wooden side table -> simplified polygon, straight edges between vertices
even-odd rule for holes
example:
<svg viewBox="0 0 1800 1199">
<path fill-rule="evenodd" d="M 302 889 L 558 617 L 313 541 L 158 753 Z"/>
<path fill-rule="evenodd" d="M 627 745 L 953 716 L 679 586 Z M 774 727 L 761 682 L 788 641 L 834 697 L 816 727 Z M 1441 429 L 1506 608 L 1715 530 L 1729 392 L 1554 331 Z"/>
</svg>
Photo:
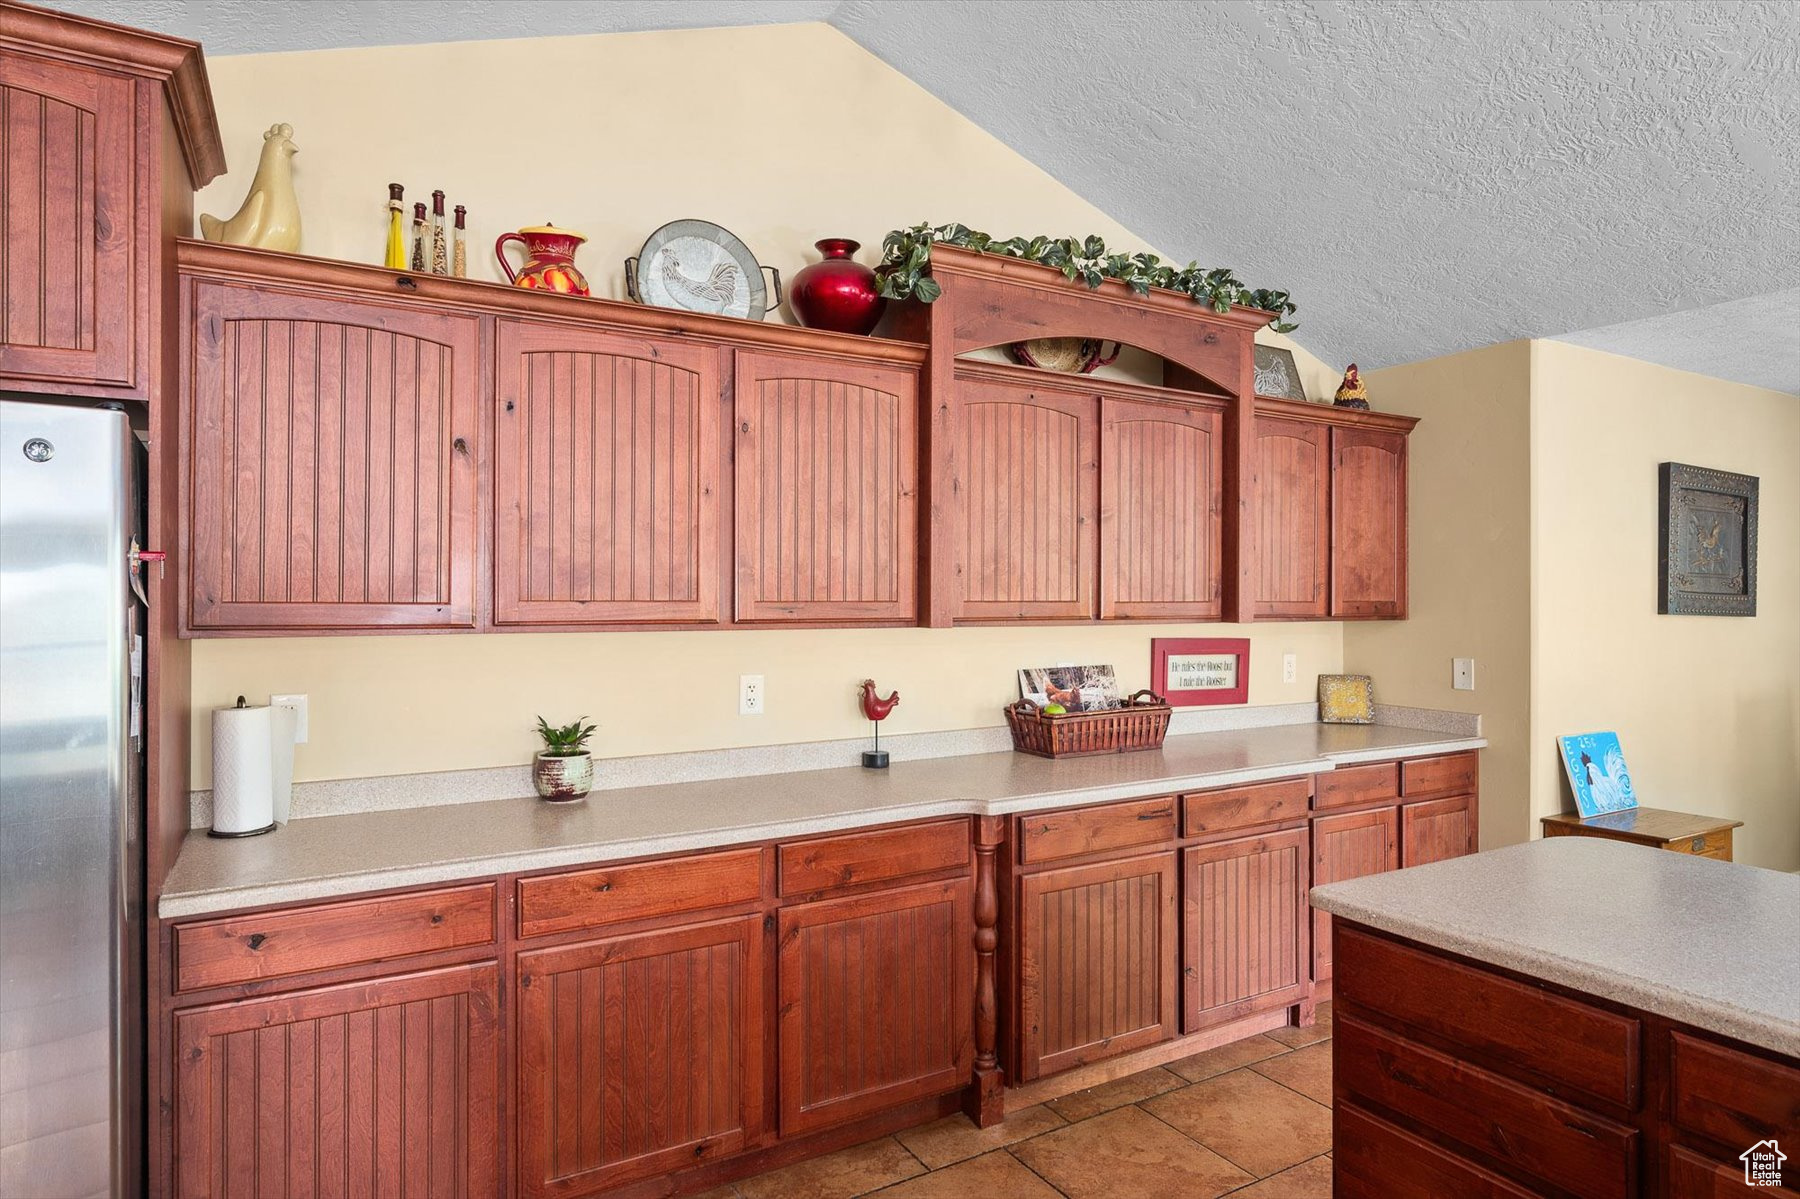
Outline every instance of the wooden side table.
<svg viewBox="0 0 1800 1199">
<path fill-rule="evenodd" d="M 1576 813 L 1562 813 L 1541 818 L 1544 836 L 1578 835 L 1611 838 L 1689 854 L 1727 861 L 1732 860 L 1732 831 L 1744 822 L 1660 809 L 1637 807 L 1583 819 Z"/>
</svg>

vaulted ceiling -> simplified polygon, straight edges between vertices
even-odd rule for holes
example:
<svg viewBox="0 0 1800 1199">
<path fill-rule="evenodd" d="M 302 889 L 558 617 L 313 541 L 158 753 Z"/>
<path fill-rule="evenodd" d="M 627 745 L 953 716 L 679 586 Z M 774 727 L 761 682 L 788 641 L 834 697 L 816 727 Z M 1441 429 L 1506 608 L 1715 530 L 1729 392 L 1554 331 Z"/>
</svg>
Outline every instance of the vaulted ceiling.
<svg viewBox="0 0 1800 1199">
<path fill-rule="evenodd" d="M 100 17 L 201 39 L 212 55 L 334 46 L 826 20 L 1168 253 L 1234 267 L 1252 285 L 1287 287 L 1301 305 L 1299 339 L 1327 360 L 1384 366 L 1521 337 L 1551 337 L 1800 394 L 1800 70 L 1800 7 L 1776 0 L 1614 3 L 1609 0 L 1426 0 L 1383 4 L 1329 0 L 963 0 L 644 0 L 548 3 L 499 0 L 326 0 L 279 6 L 252 0 L 52 0 Z"/>
</svg>

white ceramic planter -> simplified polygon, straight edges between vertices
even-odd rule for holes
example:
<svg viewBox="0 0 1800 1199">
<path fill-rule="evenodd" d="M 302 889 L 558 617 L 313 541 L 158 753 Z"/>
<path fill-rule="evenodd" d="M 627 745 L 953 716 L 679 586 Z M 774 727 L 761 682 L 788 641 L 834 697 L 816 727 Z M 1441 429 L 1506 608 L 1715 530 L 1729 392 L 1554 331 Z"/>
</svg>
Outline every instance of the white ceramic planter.
<svg viewBox="0 0 1800 1199">
<path fill-rule="evenodd" d="M 591 789 L 593 778 L 593 761 L 590 753 L 585 751 L 571 756 L 553 756 L 540 752 L 534 756 L 533 776 L 536 789 L 544 800 L 552 802 L 572 802 L 584 798 Z"/>
</svg>

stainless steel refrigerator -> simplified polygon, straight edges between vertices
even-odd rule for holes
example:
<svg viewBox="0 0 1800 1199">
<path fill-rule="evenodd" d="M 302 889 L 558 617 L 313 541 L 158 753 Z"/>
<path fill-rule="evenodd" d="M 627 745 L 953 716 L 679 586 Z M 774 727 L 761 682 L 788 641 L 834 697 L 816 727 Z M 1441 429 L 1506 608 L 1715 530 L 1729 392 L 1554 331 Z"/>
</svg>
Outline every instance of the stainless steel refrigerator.
<svg viewBox="0 0 1800 1199">
<path fill-rule="evenodd" d="M 140 740 L 138 724 L 139 609 L 133 598 L 131 552 L 139 518 L 137 445 L 125 413 L 101 406 L 0 397 L 0 1197 L 133 1196 L 141 1184 L 142 1065 Z"/>
</svg>

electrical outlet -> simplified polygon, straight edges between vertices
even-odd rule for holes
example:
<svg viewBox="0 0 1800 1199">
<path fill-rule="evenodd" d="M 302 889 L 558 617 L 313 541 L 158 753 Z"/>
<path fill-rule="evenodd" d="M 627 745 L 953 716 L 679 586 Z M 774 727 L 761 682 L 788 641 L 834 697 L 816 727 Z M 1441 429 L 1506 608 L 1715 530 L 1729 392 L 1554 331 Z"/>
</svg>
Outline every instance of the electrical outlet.
<svg viewBox="0 0 1800 1199">
<path fill-rule="evenodd" d="M 1297 682 L 1297 654 L 1289 652 L 1283 655 L 1283 682 L 1290 684 Z"/>
<path fill-rule="evenodd" d="M 746 716 L 759 716 L 765 713 L 765 694 L 764 675 L 740 675 L 739 714 Z"/>
<path fill-rule="evenodd" d="M 296 744 L 306 743 L 308 739 L 308 697 L 304 694 L 287 694 L 285 695 L 271 695 L 270 700 L 271 706 L 292 708 L 295 712 Z"/>
<path fill-rule="evenodd" d="M 1475 660 L 1471 658 L 1453 658 L 1453 678 L 1452 685 L 1454 690 L 1475 691 Z"/>
</svg>

